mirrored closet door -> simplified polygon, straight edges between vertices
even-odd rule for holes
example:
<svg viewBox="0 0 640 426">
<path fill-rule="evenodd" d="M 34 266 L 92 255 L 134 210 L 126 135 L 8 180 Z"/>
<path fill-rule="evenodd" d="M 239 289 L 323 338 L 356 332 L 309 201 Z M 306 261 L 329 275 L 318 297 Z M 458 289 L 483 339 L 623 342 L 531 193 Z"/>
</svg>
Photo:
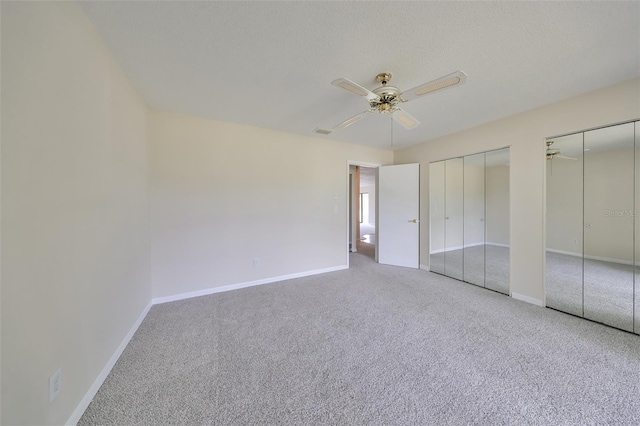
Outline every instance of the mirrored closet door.
<svg viewBox="0 0 640 426">
<path fill-rule="evenodd" d="M 639 258 L 638 233 L 640 229 L 638 218 L 640 159 L 637 121 L 548 139 L 547 142 L 546 209 L 546 305 L 552 308 L 628 331 L 640 333 L 638 292 L 640 288 L 638 272 Z"/>
<path fill-rule="evenodd" d="M 444 264 L 445 242 L 445 161 L 435 163 L 431 163 L 429 169 L 429 192 L 430 196 L 429 200 L 430 224 L 429 232 L 430 238 L 430 271 L 441 274 L 445 274 Z"/>
<path fill-rule="evenodd" d="M 485 283 L 485 241 L 486 237 L 485 222 L 485 154 L 481 153 L 464 157 L 464 195 L 463 252 L 464 273 L 462 278 L 469 283 L 484 287 Z"/>
<path fill-rule="evenodd" d="M 430 271 L 503 293 L 509 294 L 509 147 L 498 150 L 480 153 L 431 163 L 429 171 L 430 211 Z"/>
<path fill-rule="evenodd" d="M 445 275 L 461 280 L 463 279 L 463 209 L 464 201 L 463 181 L 464 177 L 463 170 L 463 158 L 453 158 L 445 161 L 445 250 L 444 254 L 445 270 Z"/>
</svg>

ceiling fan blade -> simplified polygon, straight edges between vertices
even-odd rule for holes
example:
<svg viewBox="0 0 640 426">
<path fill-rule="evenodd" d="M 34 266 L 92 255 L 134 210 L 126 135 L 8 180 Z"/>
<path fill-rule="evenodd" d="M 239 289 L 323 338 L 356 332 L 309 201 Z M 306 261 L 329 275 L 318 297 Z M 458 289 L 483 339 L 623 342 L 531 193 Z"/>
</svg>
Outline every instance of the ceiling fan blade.
<svg viewBox="0 0 640 426">
<path fill-rule="evenodd" d="M 363 112 L 348 119 L 333 127 L 333 129 L 343 129 L 351 125 L 360 120 L 366 116 L 366 114 L 370 112 L 368 109 L 367 111 Z"/>
<path fill-rule="evenodd" d="M 467 75 L 461 71 L 457 71 L 450 74 L 408 90 L 402 93 L 402 97 L 404 101 L 409 101 L 418 97 L 429 94 L 449 88 L 461 85 L 466 82 Z"/>
<path fill-rule="evenodd" d="M 420 123 L 418 120 L 403 110 L 398 108 L 392 115 L 393 119 L 407 129 L 412 129 L 418 126 Z"/>
<path fill-rule="evenodd" d="M 345 78 L 340 78 L 335 80 L 330 84 L 337 86 L 356 94 L 360 96 L 366 96 L 367 100 L 372 100 L 378 98 L 378 95 L 352 81 Z"/>
</svg>

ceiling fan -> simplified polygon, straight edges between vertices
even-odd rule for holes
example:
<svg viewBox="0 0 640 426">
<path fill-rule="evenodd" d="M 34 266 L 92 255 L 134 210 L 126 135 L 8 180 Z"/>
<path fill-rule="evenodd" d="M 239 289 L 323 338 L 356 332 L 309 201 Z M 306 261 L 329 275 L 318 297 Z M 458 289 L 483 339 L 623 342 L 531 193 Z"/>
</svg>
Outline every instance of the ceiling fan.
<svg viewBox="0 0 640 426">
<path fill-rule="evenodd" d="M 553 140 L 549 140 L 545 142 L 547 147 L 546 152 L 546 158 L 547 160 L 551 160 L 554 158 L 564 159 L 571 160 L 577 160 L 577 158 L 560 155 L 558 155 L 562 152 L 558 149 L 552 148 L 552 146 L 554 142 Z"/>
<path fill-rule="evenodd" d="M 375 79 L 382 86 L 370 90 L 346 78 L 335 79 L 331 84 L 349 91 L 357 95 L 365 97 L 369 104 L 369 109 L 336 125 L 332 129 L 343 129 L 360 120 L 369 114 L 376 112 L 392 115 L 393 119 L 407 129 L 413 129 L 421 123 L 415 118 L 399 107 L 399 103 L 404 103 L 425 95 L 463 84 L 466 82 L 467 75 L 460 70 L 406 91 L 402 91 L 396 87 L 388 85 L 393 75 L 387 72 L 378 74 Z"/>
</svg>

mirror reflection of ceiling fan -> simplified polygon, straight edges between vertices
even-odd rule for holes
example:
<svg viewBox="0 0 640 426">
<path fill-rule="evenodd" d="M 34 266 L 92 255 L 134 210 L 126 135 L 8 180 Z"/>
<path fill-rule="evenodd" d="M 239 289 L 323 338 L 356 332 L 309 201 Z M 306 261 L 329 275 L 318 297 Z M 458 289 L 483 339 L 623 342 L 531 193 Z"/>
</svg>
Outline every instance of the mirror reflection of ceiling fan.
<svg viewBox="0 0 640 426">
<path fill-rule="evenodd" d="M 560 155 L 561 151 L 558 149 L 552 148 L 552 146 L 554 142 L 553 140 L 549 140 L 545 142 L 547 147 L 546 152 L 546 158 L 547 160 L 551 160 L 555 158 L 571 160 L 577 160 L 577 158 L 566 156 Z"/>
<path fill-rule="evenodd" d="M 467 77 L 465 73 L 460 70 L 406 91 L 401 91 L 396 87 L 388 85 L 392 77 L 392 73 L 379 73 L 375 80 L 382 85 L 372 91 L 346 78 L 335 79 L 331 84 L 349 91 L 357 95 L 365 97 L 369 105 L 369 109 L 336 125 L 332 129 L 343 129 L 372 113 L 377 112 L 391 115 L 393 119 L 407 129 L 413 129 L 421 123 L 415 118 L 399 107 L 400 103 L 407 102 L 422 96 L 460 85 L 465 83 Z"/>
</svg>

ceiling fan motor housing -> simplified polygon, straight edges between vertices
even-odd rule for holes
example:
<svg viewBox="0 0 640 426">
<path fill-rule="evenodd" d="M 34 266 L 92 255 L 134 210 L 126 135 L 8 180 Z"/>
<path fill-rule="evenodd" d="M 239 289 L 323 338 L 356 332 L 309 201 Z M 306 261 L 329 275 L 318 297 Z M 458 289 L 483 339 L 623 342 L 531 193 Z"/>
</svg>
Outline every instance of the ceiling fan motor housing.
<svg viewBox="0 0 640 426">
<path fill-rule="evenodd" d="M 399 89 L 393 86 L 384 85 L 380 87 L 373 90 L 373 94 L 374 93 L 379 97 L 370 101 L 370 107 L 382 113 L 391 113 L 396 110 L 396 106 L 401 100 L 401 93 Z"/>
</svg>

